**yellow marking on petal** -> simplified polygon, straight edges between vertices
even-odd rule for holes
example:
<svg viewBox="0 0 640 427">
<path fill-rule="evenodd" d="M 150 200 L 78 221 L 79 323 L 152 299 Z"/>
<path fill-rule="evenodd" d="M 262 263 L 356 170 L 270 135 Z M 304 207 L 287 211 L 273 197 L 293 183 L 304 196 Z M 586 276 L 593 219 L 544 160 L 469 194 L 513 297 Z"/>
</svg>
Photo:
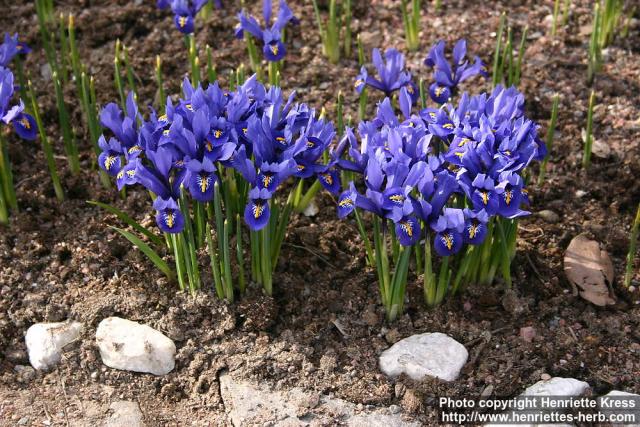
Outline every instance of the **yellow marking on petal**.
<svg viewBox="0 0 640 427">
<path fill-rule="evenodd" d="M 414 90 L 412 86 L 411 85 L 407 85 L 405 86 L 406 88 L 408 93 L 410 94 L 414 94 Z"/>
<path fill-rule="evenodd" d="M 185 17 L 180 17 L 179 20 L 179 25 L 182 29 L 183 28 L 185 27 L 187 22 L 187 18 Z"/>
<path fill-rule="evenodd" d="M 131 169 L 126 171 L 128 177 L 132 178 L 134 177 L 136 173 L 135 169 Z"/>
<path fill-rule="evenodd" d="M 284 137 L 276 137 L 276 140 L 281 143 L 284 143 L 286 141 Z"/>
<path fill-rule="evenodd" d="M 213 150 L 213 146 L 211 142 L 209 141 L 207 141 L 206 146 L 205 145 L 207 151 L 210 152 Z"/>
<path fill-rule="evenodd" d="M 458 145 L 460 146 L 464 146 L 465 145 L 472 140 L 469 140 L 471 139 L 464 137 L 466 138 L 462 138 Z"/>
<path fill-rule="evenodd" d="M 193 108 L 192 104 L 186 104 L 185 107 L 187 110 L 192 112 L 194 111 Z"/>
<path fill-rule="evenodd" d="M 333 184 L 333 178 L 331 174 L 327 173 L 324 173 L 320 175 L 326 183 L 330 186 Z"/>
<path fill-rule="evenodd" d="M 217 129 L 212 133 L 214 133 L 214 137 L 217 139 L 219 139 L 221 137 L 222 133 L 222 131 L 218 129 Z"/>
<path fill-rule="evenodd" d="M 164 130 L 163 133 L 164 136 L 169 136 L 170 130 L 166 129 L 168 130 Z"/>
<path fill-rule="evenodd" d="M 413 224 L 409 221 L 403 221 L 400 223 L 401 227 L 407 235 L 407 236 L 411 238 L 413 235 Z"/>
<path fill-rule="evenodd" d="M 315 144 L 313 141 L 309 140 L 307 140 L 306 145 L 308 148 L 312 148 L 316 145 Z"/>
<path fill-rule="evenodd" d="M 210 178 L 207 174 L 200 174 L 199 178 L 200 184 L 200 188 L 202 193 L 204 193 L 208 190 L 209 186 Z"/>
<path fill-rule="evenodd" d="M 435 93 L 436 97 L 440 97 L 441 96 L 445 89 L 444 87 L 438 87 L 435 89 Z"/>
<path fill-rule="evenodd" d="M 508 207 L 509 206 L 513 198 L 513 193 L 510 189 L 509 191 L 505 191 L 504 195 L 505 201 Z"/>
<path fill-rule="evenodd" d="M 264 188 L 268 188 L 271 184 L 273 181 L 273 176 L 271 175 L 264 175 L 262 179 L 263 186 Z"/>
<path fill-rule="evenodd" d="M 361 79 L 357 79 L 354 85 L 354 86 L 356 89 L 360 87 L 360 86 L 364 84 L 364 81 Z"/>
<path fill-rule="evenodd" d="M 338 206 L 344 208 L 353 206 L 353 200 L 349 197 L 347 197 L 339 201 Z"/>
<path fill-rule="evenodd" d="M 454 125 L 451 123 L 445 123 L 442 127 L 446 129 L 454 129 Z"/>
<path fill-rule="evenodd" d="M 256 220 L 260 218 L 262 215 L 265 209 L 264 204 L 254 203 L 252 210 L 253 210 L 254 217 Z"/>
<path fill-rule="evenodd" d="M 462 158 L 464 156 L 464 152 L 455 152 L 454 154 L 460 158 Z"/>
<path fill-rule="evenodd" d="M 301 171 L 305 169 L 305 166 L 300 164 L 298 165 L 297 166 L 298 171 Z"/>
<path fill-rule="evenodd" d="M 489 193 L 486 191 L 481 191 L 480 194 L 484 205 L 487 205 L 489 200 Z"/>
<path fill-rule="evenodd" d="M 389 195 L 389 200 L 397 204 L 403 203 L 405 199 L 405 198 L 403 195 L 399 194 L 395 194 L 390 196 Z"/>
<path fill-rule="evenodd" d="M 108 155 L 104 161 L 104 164 L 105 168 L 107 171 L 111 169 L 115 163 L 117 159 L 117 157 L 116 156 Z"/>
<path fill-rule="evenodd" d="M 279 49 L 278 45 L 276 44 L 272 45 L 270 45 L 270 49 L 273 54 L 274 55 L 278 55 Z"/>
<path fill-rule="evenodd" d="M 442 236 L 442 242 L 444 243 L 448 250 L 451 250 L 454 242 L 453 237 L 450 233 L 447 233 Z"/>
<path fill-rule="evenodd" d="M 142 151 L 142 147 L 138 145 L 135 145 L 130 148 L 129 147 L 128 153 L 131 154 L 133 153 Z"/>
<path fill-rule="evenodd" d="M 20 120 L 21 125 L 26 129 L 29 130 L 31 129 L 31 125 L 29 121 L 28 121 L 26 117 L 22 117 Z"/>
<path fill-rule="evenodd" d="M 433 119 L 437 118 L 436 117 L 436 114 L 433 112 L 429 112 L 429 116 Z"/>
<path fill-rule="evenodd" d="M 116 179 L 120 179 L 124 177 L 124 170 L 120 170 L 122 171 L 119 171 L 116 177 L 118 178 Z"/>
<path fill-rule="evenodd" d="M 165 222 L 168 228 L 173 228 L 173 227 L 175 223 L 175 213 L 173 212 L 166 212 L 164 216 L 165 218 Z"/>
<path fill-rule="evenodd" d="M 480 228 L 478 223 L 472 223 L 468 228 L 469 238 L 471 239 L 475 238 L 479 231 L 479 227 Z"/>
<path fill-rule="evenodd" d="M 168 121 L 168 118 L 166 114 L 162 114 L 158 119 L 158 121 L 163 121 L 161 122 Z"/>
</svg>

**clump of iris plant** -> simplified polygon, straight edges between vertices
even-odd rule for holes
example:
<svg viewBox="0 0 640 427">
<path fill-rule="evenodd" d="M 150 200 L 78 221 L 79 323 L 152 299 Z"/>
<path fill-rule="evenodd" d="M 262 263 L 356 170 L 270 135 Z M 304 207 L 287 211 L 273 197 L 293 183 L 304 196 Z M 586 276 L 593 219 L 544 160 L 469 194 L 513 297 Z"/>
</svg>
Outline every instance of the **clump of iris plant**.
<svg viewBox="0 0 640 427">
<path fill-rule="evenodd" d="M 25 112 L 25 107 L 24 103 L 21 99 L 15 104 L 14 99 L 15 84 L 13 73 L 7 68 L 0 66 L 0 224 L 7 224 L 8 220 L 9 210 L 16 210 L 18 207 L 14 188 L 10 161 L 8 157 L 8 151 L 6 133 L 4 126 L 11 125 L 17 134 L 22 138 L 28 140 L 34 140 L 38 129 L 35 121 L 33 117 Z M 10 52 L 3 43 L 0 47 L 0 52 L 5 53 Z"/>
<path fill-rule="evenodd" d="M 248 46 L 248 51 L 251 61 L 252 67 L 257 73 L 260 62 L 254 40 L 262 45 L 262 51 L 264 59 L 269 62 L 269 81 L 274 86 L 277 82 L 278 64 L 285 56 L 287 51 L 286 46 L 283 41 L 283 33 L 288 23 L 291 22 L 296 25 L 300 22 L 294 15 L 292 11 L 284 0 L 280 0 L 278 13 L 275 20 L 271 25 L 272 17 L 272 0 L 263 0 L 263 11 L 264 27 L 261 26 L 256 18 L 248 14 L 243 10 L 238 15 L 239 22 L 236 28 L 235 33 L 236 38 L 241 39 L 246 38 Z M 244 37 L 248 32 L 250 36 Z"/>
<path fill-rule="evenodd" d="M 192 34 L 195 30 L 195 18 L 199 11 L 207 4 L 209 0 L 157 0 L 157 7 L 164 10 L 170 7 L 174 15 L 174 22 L 177 29 L 184 34 Z"/>
<path fill-rule="evenodd" d="M 405 86 L 408 92 L 415 100 L 418 95 L 416 86 L 412 79 L 411 73 L 405 70 L 405 60 L 404 55 L 397 50 L 392 48 L 386 50 L 383 57 L 379 49 L 375 48 L 372 51 L 372 61 L 377 75 L 370 75 L 365 66 L 361 67 L 359 75 L 356 77 L 355 88 L 358 93 L 362 93 L 365 87 L 367 86 L 382 92 L 389 98 L 395 93 Z"/>
<path fill-rule="evenodd" d="M 524 97 L 514 88 L 496 87 L 492 93 L 473 96 L 464 93 L 456 104 L 447 104 L 438 109 L 426 108 L 414 113 L 414 99 L 406 85 L 401 87 L 398 96 L 399 116 L 389 97 L 379 104 L 375 118 L 360 123 L 356 132 L 348 129 L 340 145 L 344 151 L 338 165 L 346 172 L 359 178 L 348 184 L 338 199 L 338 216 L 342 218 L 354 212 L 365 247 L 368 263 L 377 270 L 381 297 L 389 320 L 394 320 L 402 311 L 411 253 L 415 254 L 417 273 L 423 275 L 425 301 L 430 306 L 439 304 L 447 294 L 454 294 L 460 286 L 469 283 L 490 283 L 499 272 L 507 285 L 511 284 L 510 268 L 515 249 L 517 218 L 529 214 L 521 208 L 528 203 L 523 174 L 532 161 L 544 159 L 546 146 L 537 135 L 538 125 L 524 115 Z M 366 231 L 359 211 L 369 212 L 373 218 L 373 246 Z M 433 251 L 441 257 L 437 274 L 432 258 Z M 463 49 L 458 48 L 456 57 L 460 66 Z M 434 53 L 435 64 L 440 55 Z"/>
<path fill-rule="evenodd" d="M 175 258 L 175 273 L 150 245 L 143 251 L 170 277 L 176 277 L 181 288 L 194 291 L 202 285 L 196 251 L 203 246 L 208 246 L 216 291 L 221 298 L 233 300 L 235 286 L 241 293 L 245 288 L 242 219 L 248 227 L 252 279 L 263 286 L 268 295 L 273 293 L 272 275 L 275 268 L 290 216 L 304 189 L 303 180 L 316 179 L 336 194 L 341 184 L 333 161 L 323 162 L 323 156 L 335 135 L 333 124 L 321 118 L 305 104 L 294 103 L 294 93 L 286 99 L 278 87 L 265 88 L 254 75 L 232 92 L 224 91 L 216 84 L 193 87 L 186 78 L 183 83 L 184 96 L 175 103 L 168 97 L 164 114 L 159 115 L 152 110 L 147 120 L 138 111 L 133 94 L 128 95 L 126 115 L 116 103 L 107 105 L 100 114 L 101 123 L 109 132 L 100 138 L 100 167 L 115 178 L 119 189 L 138 183 L 152 194 L 156 222 Z M 235 239 L 238 277 L 233 281 L 230 244 Z M 161 246 L 163 240 L 137 223 L 133 227 Z M 276 197 L 279 189 L 292 179 L 290 195 L 284 199 Z M 125 230 L 117 230 L 137 245 L 141 240 Z"/>
<path fill-rule="evenodd" d="M 474 76 L 479 75 L 486 77 L 488 76 L 485 65 L 477 55 L 472 64 L 466 59 L 467 51 L 466 40 L 462 39 L 456 42 L 452 53 L 451 62 L 448 61 L 445 54 L 445 41 L 440 41 L 432 47 L 424 61 L 424 64 L 434 69 L 433 77 L 435 81 L 429 86 L 429 94 L 432 100 L 440 104 L 446 103 L 452 95 L 455 95 L 457 87 L 460 83 Z"/>
</svg>

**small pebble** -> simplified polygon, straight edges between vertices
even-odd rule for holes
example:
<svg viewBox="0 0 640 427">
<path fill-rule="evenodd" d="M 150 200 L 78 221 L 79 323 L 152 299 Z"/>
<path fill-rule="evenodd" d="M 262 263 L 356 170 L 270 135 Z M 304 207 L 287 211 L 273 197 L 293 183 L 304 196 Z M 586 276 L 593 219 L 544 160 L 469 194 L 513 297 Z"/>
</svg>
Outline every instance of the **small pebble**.
<svg viewBox="0 0 640 427">
<path fill-rule="evenodd" d="M 537 213 L 537 215 L 543 219 L 545 221 L 549 223 L 555 223 L 559 222 L 560 218 L 560 217 L 556 212 L 549 210 L 542 210 Z"/>
</svg>

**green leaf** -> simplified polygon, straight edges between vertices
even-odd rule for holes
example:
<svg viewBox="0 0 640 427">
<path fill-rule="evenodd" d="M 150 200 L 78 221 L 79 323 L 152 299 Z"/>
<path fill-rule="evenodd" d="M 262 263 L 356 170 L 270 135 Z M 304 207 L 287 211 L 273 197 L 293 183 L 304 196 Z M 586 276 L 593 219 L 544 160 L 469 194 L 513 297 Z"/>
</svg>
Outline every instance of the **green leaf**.
<svg viewBox="0 0 640 427">
<path fill-rule="evenodd" d="M 135 235 L 130 232 L 113 226 L 108 226 L 115 230 L 123 236 L 133 244 L 139 249 L 155 264 L 157 268 L 165 274 L 170 280 L 174 280 L 174 275 L 173 271 L 170 267 L 150 246 Z"/>
<path fill-rule="evenodd" d="M 115 215 L 119 218 L 124 222 L 132 227 L 132 228 L 148 237 L 155 245 L 162 246 L 164 245 L 164 241 L 157 235 L 145 227 L 141 225 L 128 215 L 124 212 L 110 205 L 101 202 L 95 201 L 87 201 L 87 203 L 100 207 Z"/>
</svg>

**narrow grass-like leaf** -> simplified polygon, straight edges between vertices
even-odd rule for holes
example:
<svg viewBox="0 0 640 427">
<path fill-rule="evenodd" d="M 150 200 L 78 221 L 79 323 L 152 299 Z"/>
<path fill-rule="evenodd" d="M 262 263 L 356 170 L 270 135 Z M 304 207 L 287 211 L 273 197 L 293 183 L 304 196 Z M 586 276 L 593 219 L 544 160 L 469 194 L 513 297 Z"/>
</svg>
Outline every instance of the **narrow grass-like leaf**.
<svg viewBox="0 0 640 427">
<path fill-rule="evenodd" d="M 164 246 L 164 240 L 159 236 L 147 228 L 143 226 L 136 221 L 126 213 L 108 204 L 97 201 L 89 200 L 87 203 L 101 208 L 116 216 L 125 223 L 130 226 L 135 230 L 145 236 L 157 246 Z"/>
<path fill-rule="evenodd" d="M 174 273 L 168 264 L 160 257 L 156 251 L 151 248 L 148 244 L 132 233 L 126 230 L 112 226 L 108 226 L 119 233 L 133 244 L 151 260 L 157 268 L 171 280 L 175 279 Z"/>
</svg>

